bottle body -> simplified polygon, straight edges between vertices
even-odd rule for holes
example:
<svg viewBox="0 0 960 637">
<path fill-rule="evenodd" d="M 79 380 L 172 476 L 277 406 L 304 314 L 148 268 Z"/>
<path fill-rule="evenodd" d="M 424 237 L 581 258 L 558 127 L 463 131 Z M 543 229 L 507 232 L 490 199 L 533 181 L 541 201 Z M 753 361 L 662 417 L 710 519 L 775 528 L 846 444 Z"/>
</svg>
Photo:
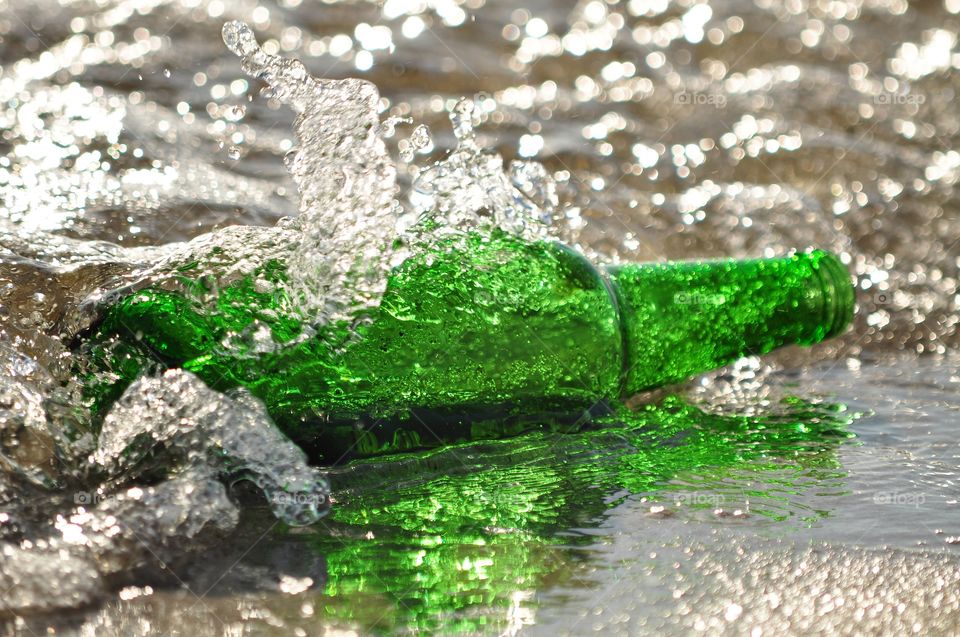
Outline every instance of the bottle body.
<svg viewBox="0 0 960 637">
<path fill-rule="evenodd" d="M 219 291 L 213 305 L 176 292 L 148 288 L 112 305 L 92 342 L 95 355 L 121 383 L 140 372 L 144 359 L 130 352 L 146 351 L 164 366 L 184 367 L 218 390 L 244 385 L 264 401 L 272 417 L 288 435 L 324 461 L 519 433 L 535 425 L 569 429 L 623 394 L 678 380 L 724 364 L 746 353 L 762 353 L 782 344 L 815 342 L 830 334 L 816 305 L 828 296 L 818 277 L 818 254 L 776 260 L 628 266 L 599 270 L 577 252 L 553 242 L 528 242 L 502 233 L 491 236 L 471 235 L 408 259 L 393 272 L 380 306 L 355 325 L 334 324 L 306 335 L 296 319 L 281 318 L 279 293 L 260 293 L 250 281 L 240 281 Z M 263 329 L 284 347 L 224 346 L 231 335 Z M 273 273 L 282 278 L 282 264 Z M 782 285 L 785 276 L 796 285 Z"/>
<path fill-rule="evenodd" d="M 567 428 L 598 402 L 618 395 L 623 364 L 620 318 L 604 276 L 579 254 L 556 243 L 526 241 L 504 234 L 489 236 L 474 235 L 410 258 L 393 272 L 380 306 L 358 325 L 331 325 L 298 342 L 296 327 L 281 324 L 265 309 L 281 306 L 277 299 L 256 293 L 247 281 L 220 290 L 214 307 L 208 302 L 192 302 L 181 293 L 147 288 L 110 306 L 93 342 L 121 344 L 119 355 L 98 355 L 103 364 L 122 377 L 136 376 L 138 364 L 128 352 L 131 343 L 150 352 L 164 366 L 178 366 L 192 372 L 217 390 L 243 385 L 262 399 L 279 427 L 314 455 L 332 463 L 344 455 L 365 455 L 444 444 L 460 440 L 504 437 L 546 423 Z M 247 329 L 242 320 L 268 325 L 276 340 L 295 343 L 266 353 L 227 351 L 220 345 L 226 335 Z"/>
</svg>

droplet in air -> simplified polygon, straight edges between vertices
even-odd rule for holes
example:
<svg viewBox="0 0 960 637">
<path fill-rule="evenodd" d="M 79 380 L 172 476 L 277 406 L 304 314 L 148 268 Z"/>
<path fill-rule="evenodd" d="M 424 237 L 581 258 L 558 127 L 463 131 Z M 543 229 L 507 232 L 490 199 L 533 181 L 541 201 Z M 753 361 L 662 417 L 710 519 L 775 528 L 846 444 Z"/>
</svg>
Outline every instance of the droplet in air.
<svg viewBox="0 0 960 637">
<path fill-rule="evenodd" d="M 232 160 L 237 160 L 241 157 L 241 152 L 239 148 L 235 146 L 230 146 L 227 151 L 227 156 Z"/>
<path fill-rule="evenodd" d="M 408 163 L 414 160 L 414 150 L 409 140 L 401 140 L 398 144 L 399 154 L 401 161 Z"/>
<path fill-rule="evenodd" d="M 246 106 L 242 105 L 234 105 L 228 109 L 226 114 L 226 118 L 231 121 L 237 121 L 241 119 L 245 116 L 246 110 Z"/>
<path fill-rule="evenodd" d="M 433 146 L 431 135 L 428 126 L 421 124 L 416 127 L 412 133 L 410 139 L 410 144 L 416 152 L 428 152 Z"/>
<path fill-rule="evenodd" d="M 426 153 L 433 149 L 433 144 L 429 128 L 425 125 L 421 124 L 414 129 L 409 139 L 400 141 L 398 145 L 401 160 L 408 163 L 412 161 L 416 153 Z"/>
<path fill-rule="evenodd" d="M 249 27 L 241 21 L 230 21 L 225 23 L 222 29 L 222 38 L 227 47 L 235 54 L 241 57 L 247 57 L 251 55 L 259 49 L 255 36 Z"/>
<path fill-rule="evenodd" d="M 301 61 L 295 59 L 290 60 L 289 69 L 290 78 L 297 81 L 303 80 L 307 75 L 307 70 Z"/>
<path fill-rule="evenodd" d="M 392 138 L 396 133 L 396 126 L 402 123 L 410 123 L 412 118 L 406 117 L 390 116 L 382 121 L 378 133 L 381 138 Z"/>
<path fill-rule="evenodd" d="M 450 114 L 450 119 L 453 126 L 453 130 L 455 135 L 459 141 L 463 141 L 474 138 L 474 123 L 473 121 L 475 106 L 472 100 L 465 98 L 461 98 L 455 105 Z"/>
</svg>

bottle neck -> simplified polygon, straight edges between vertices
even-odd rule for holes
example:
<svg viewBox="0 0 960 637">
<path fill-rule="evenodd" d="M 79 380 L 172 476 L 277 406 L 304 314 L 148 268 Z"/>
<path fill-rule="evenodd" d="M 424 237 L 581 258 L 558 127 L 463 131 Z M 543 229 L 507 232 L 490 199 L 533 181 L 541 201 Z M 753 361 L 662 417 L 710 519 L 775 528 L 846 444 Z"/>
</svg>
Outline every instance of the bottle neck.
<svg viewBox="0 0 960 637">
<path fill-rule="evenodd" d="M 788 344 L 810 345 L 842 333 L 851 320 L 855 301 L 851 281 L 846 269 L 835 256 L 822 250 L 784 258 L 666 263 L 611 266 L 607 268 L 621 312 L 624 333 L 625 369 L 622 390 L 626 395 L 679 380 L 730 363 L 743 355 L 759 355 Z"/>
</svg>

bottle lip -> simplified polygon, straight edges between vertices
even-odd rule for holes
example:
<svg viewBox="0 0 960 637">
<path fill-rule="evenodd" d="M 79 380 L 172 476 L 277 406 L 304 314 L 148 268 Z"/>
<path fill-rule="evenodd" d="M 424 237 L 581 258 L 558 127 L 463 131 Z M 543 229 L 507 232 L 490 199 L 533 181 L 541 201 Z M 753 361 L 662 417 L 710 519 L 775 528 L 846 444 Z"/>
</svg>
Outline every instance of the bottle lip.
<svg viewBox="0 0 960 637">
<path fill-rule="evenodd" d="M 811 254 L 816 257 L 816 270 L 821 283 L 824 296 L 825 323 L 827 330 L 825 338 L 837 336 L 843 333 L 852 321 L 855 307 L 855 297 L 853 284 L 849 272 L 836 255 L 830 252 L 817 250 Z"/>
</svg>

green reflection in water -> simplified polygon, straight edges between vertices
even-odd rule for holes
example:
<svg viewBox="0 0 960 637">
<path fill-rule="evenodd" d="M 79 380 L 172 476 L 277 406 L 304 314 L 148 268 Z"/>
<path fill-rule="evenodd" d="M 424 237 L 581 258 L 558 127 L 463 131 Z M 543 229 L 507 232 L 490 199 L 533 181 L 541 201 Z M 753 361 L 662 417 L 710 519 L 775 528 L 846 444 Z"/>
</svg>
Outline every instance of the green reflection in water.
<svg viewBox="0 0 960 637">
<path fill-rule="evenodd" d="M 355 622 L 366 631 L 386 632 L 416 630 L 445 634 L 502 631 L 530 620 L 535 590 L 574 579 L 596 537 L 576 529 L 596 528 L 602 512 L 627 498 L 641 496 L 669 502 L 669 509 L 690 518 L 702 510 L 750 501 L 750 525 L 770 524 L 790 518 L 803 526 L 829 514 L 827 497 L 842 492 L 845 474 L 835 455 L 836 446 L 853 436 L 846 428 L 855 417 L 839 405 L 823 405 L 792 398 L 758 416 L 711 415 L 672 396 L 659 403 L 606 417 L 588 430 L 566 435 L 534 435 L 356 462 L 333 470 L 336 500 L 333 517 L 311 537 L 312 546 L 327 557 L 326 614 L 333 620 Z M 655 523 L 648 517 L 637 524 Z"/>
</svg>

